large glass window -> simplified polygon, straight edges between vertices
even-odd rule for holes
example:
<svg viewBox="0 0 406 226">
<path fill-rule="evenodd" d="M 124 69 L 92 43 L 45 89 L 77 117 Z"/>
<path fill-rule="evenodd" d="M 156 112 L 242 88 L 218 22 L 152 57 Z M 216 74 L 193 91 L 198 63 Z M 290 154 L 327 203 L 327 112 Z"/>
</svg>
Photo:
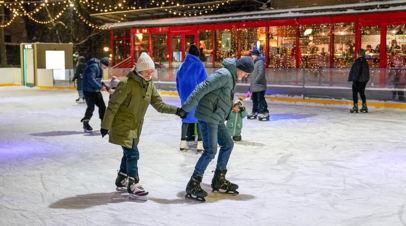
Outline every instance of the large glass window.
<svg viewBox="0 0 406 226">
<path fill-rule="evenodd" d="M 167 34 L 152 34 L 152 52 L 153 59 L 158 68 L 169 67 L 168 58 L 168 51 L 167 38 Z"/>
<path fill-rule="evenodd" d="M 238 57 L 237 56 L 238 47 L 237 40 L 237 29 L 226 29 L 222 30 L 216 30 L 216 50 L 215 67 L 223 67 L 222 63 L 224 59 L 229 57 L 234 58 Z"/>
<path fill-rule="evenodd" d="M 390 25 L 388 26 L 387 27 L 386 42 L 387 60 L 387 66 L 393 68 L 406 68 L 406 32 L 405 35 L 406 29 L 406 25 Z"/>
<path fill-rule="evenodd" d="M 117 64 L 124 60 L 125 59 L 124 52 L 124 41 L 122 40 L 117 40 L 113 41 L 113 47 L 114 63 Z"/>
<path fill-rule="evenodd" d="M 256 49 L 260 50 L 261 53 L 264 53 L 265 46 L 266 40 L 266 29 L 265 27 L 262 27 L 258 28 L 247 28 L 241 29 L 241 56 L 249 56 L 252 49 Z"/>
<path fill-rule="evenodd" d="M 312 68 L 329 68 L 330 43 L 330 24 L 321 24 L 319 25 L 303 25 L 299 27 L 300 35 L 300 43 L 301 67 Z"/>
<path fill-rule="evenodd" d="M 268 67 L 275 68 L 289 68 L 296 67 L 295 49 L 296 45 L 296 26 L 273 26 L 269 28 L 269 52 Z"/>
<path fill-rule="evenodd" d="M 355 53 L 355 27 L 354 23 L 340 23 L 338 24 L 334 24 L 333 33 L 334 41 L 333 68 L 347 68 L 351 67 L 354 61 Z"/>
<path fill-rule="evenodd" d="M 124 38 L 124 29 L 113 29 L 113 38 Z"/>
<path fill-rule="evenodd" d="M 211 31 L 205 30 L 207 31 L 199 31 L 199 45 L 200 57 L 199 55 L 200 60 L 204 63 L 205 67 L 210 68 L 214 67 L 213 66 L 212 59 L 213 47 L 212 38 L 213 32 Z"/>
<path fill-rule="evenodd" d="M 187 55 L 189 51 L 190 45 L 195 44 L 195 35 L 187 35 L 183 36 L 185 37 L 185 56 Z"/>
<path fill-rule="evenodd" d="M 366 57 L 370 68 L 379 68 L 380 56 L 380 41 L 381 37 L 380 32 L 380 26 L 364 26 L 362 27 L 361 28 L 361 48 L 365 49 L 367 54 Z"/>
<path fill-rule="evenodd" d="M 134 44 L 134 52 L 135 60 L 136 62 L 139 56 L 140 56 L 142 52 L 145 52 L 149 54 L 149 34 L 137 33 L 139 34 L 135 34 L 133 38 Z"/>
<path fill-rule="evenodd" d="M 172 67 L 175 68 L 179 68 L 181 64 L 182 60 L 181 39 L 183 38 L 179 35 L 175 35 L 177 36 L 172 36 L 171 40 L 172 42 Z"/>
</svg>

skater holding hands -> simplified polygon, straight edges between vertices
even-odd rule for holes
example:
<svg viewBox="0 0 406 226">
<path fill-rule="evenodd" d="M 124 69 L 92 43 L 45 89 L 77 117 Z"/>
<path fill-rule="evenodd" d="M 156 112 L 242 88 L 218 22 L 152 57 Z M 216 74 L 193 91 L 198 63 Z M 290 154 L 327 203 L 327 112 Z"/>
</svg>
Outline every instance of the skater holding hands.
<svg viewBox="0 0 406 226">
<path fill-rule="evenodd" d="M 217 143 L 220 147 L 220 151 L 215 172 L 211 186 L 214 191 L 223 191 L 237 194 L 238 185 L 232 183 L 225 178 L 227 171 L 227 166 L 234 144 L 224 123 L 229 116 L 233 105 L 233 99 L 236 80 L 241 80 L 246 77 L 253 71 L 254 65 L 251 57 L 244 57 L 238 60 L 230 58 L 226 58 L 223 62 L 224 67 L 216 71 L 212 74 L 203 82 L 199 84 L 189 96 L 180 110 L 181 118 L 185 118 L 187 114 L 197 105 L 194 117 L 197 118 L 203 135 L 203 144 L 204 150 L 195 167 L 195 169 L 186 188 L 186 197 L 196 199 L 200 201 L 205 201 L 204 197 L 207 197 L 207 192 L 202 189 L 200 185 L 202 181 L 204 173 L 211 160 L 215 158 L 217 151 Z"/>
<path fill-rule="evenodd" d="M 231 137 L 232 137 L 234 141 L 242 141 L 241 132 L 243 126 L 243 122 L 242 119 L 246 117 L 248 113 L 247 112 L 243 103 L 243 99 L 239 98 L 238 100 L 234 102 L 233 108 L 231 113 L 230 114 L 230 118 L 227 122 L 227 128 Z"/>
<path fill-rule="evenodd" d="M 101 128 L 102 137 L 109 133 L 109 142 L 115 144 L 122 146 L 123 152 L 119 171 L 115 183 L 119 191 L 124 190 L 128 192 L 131 198 L 145 200 L 148 194 L 139 183 L 140 179 L 139 176 L 137 163 L 139 159 L 139 152 L 138 147 L 145 114 L 150 103 L 159 113 L 176 114 L 180 116 L 180 108 L 170 105 L 164 103 L 154 84 L 151 79 L 155 69 L 155 64 L 147 53 L 143 52 L 140 56 L 134 69 L 130 71 L 126 78 L 122 79 L 119 83 L 108 104 L 108 106 Z"/>
</svg>

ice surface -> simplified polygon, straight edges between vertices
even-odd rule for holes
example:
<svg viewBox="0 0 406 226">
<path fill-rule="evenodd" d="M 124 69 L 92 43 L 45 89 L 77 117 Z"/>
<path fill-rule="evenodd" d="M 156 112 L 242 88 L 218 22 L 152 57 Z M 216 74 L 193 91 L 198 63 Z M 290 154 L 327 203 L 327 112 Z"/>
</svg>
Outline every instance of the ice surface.
<svg viewBox="0 0 406 226">
<path fill-rule="evenodd" d="M 162 115 L 152 108 L 147 111 L 140 146 L 140 159 L 139 163 L 141 183 L 150 194 L 147 202 L 129 201 L 115 191 L 114 183 L 122 151 L 120 147 L 109 143 L 106 137 L 102 139 L 99 133 L 85 134 L 79 121 L 83 116 L 86 105 L 74 103 L 78 92 L 9 87 L 0 89 L 0 225 L 193 225 L 313 225 L 383 226 L 406 225 L 405 207 L 406 187 L 405 113 L 371 109 L 370 114 L 349 114 L 347 109 L 311 106 L 280 105 L 270 104 L 271 122 L 246 121 L 242 132 L 243 142 L 236 143 L 229 164 L 227 178 L 240 186 L 238 196 L 209 193 L 206 203 L 198 203 L 184 199 L 184 190 L 198 158 L 193 152 L 183 153 L 179 152 L 181 120 L 173 115 Z M 215 166 L 214 160 L 208 168 L 201 186 L 208 191 Z M 180 105 L 178 97 L 165 96 L 164 100 L 169 104 Z M 99 129 L 100 122 L 96 112 L 90 123 L 94 129 Z M 252 103 L 247 102 L 248 110 Z"/>
</svg>

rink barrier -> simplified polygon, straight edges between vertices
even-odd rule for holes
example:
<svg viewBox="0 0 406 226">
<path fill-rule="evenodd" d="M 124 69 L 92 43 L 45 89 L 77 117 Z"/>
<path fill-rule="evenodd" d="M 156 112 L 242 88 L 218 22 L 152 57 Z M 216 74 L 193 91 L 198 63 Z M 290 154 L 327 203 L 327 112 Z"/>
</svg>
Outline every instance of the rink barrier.
<svg viewBox="0 0 406 226">
<path fill-rule="evenodd" d="M 48 89 L 53 90 L 51 89 L 64 90 L 74 90 L 78 89 L 75 87 L 63 87 L 47 86 L 37 86 L 38 88 L 43 89 Z"/>
<path fill-rule="evenodd" d="M 329 100 L 307 99 L 293 98 L 271 97 L 264 97 L 268 100 L 272 102 L 276 102 L 291 103 L 296 104 L 300 103 L 311 104 L 315 104 L 327 106 L 330 105 L 345 105 L 352 106 L 353 102 L 352 101 L 340 100 Z M 406 109 L 406 104 L 398 103 L 376 102 L 368 102 L 368 107 L 383 108 L 384 108 Z M 162 95 L 178 96 L 178 92 L 162 91 L 159 93 Z M 245 99 L 246 96 L 242 95 L 237 95 L 238 99 L 240 97 Z M 362 105 L 361 101 L 358 105 Z"/>
</svg>

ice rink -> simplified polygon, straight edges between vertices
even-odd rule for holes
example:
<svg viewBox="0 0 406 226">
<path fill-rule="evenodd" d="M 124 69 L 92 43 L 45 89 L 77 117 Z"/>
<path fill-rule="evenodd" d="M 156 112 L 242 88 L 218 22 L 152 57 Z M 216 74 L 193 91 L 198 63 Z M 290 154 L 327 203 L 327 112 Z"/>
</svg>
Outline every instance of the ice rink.
<svg viewBox="0 0 406 226">
<path fill-rule="evenodd" d="M 369 114 L 349 114 L 348 109 L 318 106 L 299 106 L 268 103 L 272 120 L 266 122 L 245 121 L 242 134 L 243 142 L 236 143 L 228 167 L 227 179 L 239 185 L 239 195 L 235 196 L 210 192 L 210 185 L 216 160 L 210 164 L 203 179 L 202 187 L 209 193 L 206 204 L 184 199 L 185 188 L 199 156 L 192 151 L 183 154 L 179 150 L 181 121 L 177 116 L 160 114 L 151 107 L 147 112 L 139 145 L 140 153 L 139 167 L 141 183 L 150 194 L 147 202 L 130 201 L 115 192 L 115 180 L 122 152 L 122 147 L 108 143 L 108 138 L 102 138 L 99 132 L 84 134 L 80 121 L 87 105 L 75 103 L 77 91 L 42 90 L 22 87 L 0 88 L 0 226 L 23 225 L 177 225 L 229 225 L 328 226 L 333 225 L 356 226 L 389 226 L 406 225 L 406 112 L 371 109 Z M 169 104 L 180 105 L 179 97 L 165 95 L 164 100 Z M 95 130 L 100 130 L 100 122 L 96 111 L 90 123 Z M 247 109 L 251 108 L 251 103 L 246 101 Z M 109 94 L 104 93 L 106 102 Z"/>
</svg>

